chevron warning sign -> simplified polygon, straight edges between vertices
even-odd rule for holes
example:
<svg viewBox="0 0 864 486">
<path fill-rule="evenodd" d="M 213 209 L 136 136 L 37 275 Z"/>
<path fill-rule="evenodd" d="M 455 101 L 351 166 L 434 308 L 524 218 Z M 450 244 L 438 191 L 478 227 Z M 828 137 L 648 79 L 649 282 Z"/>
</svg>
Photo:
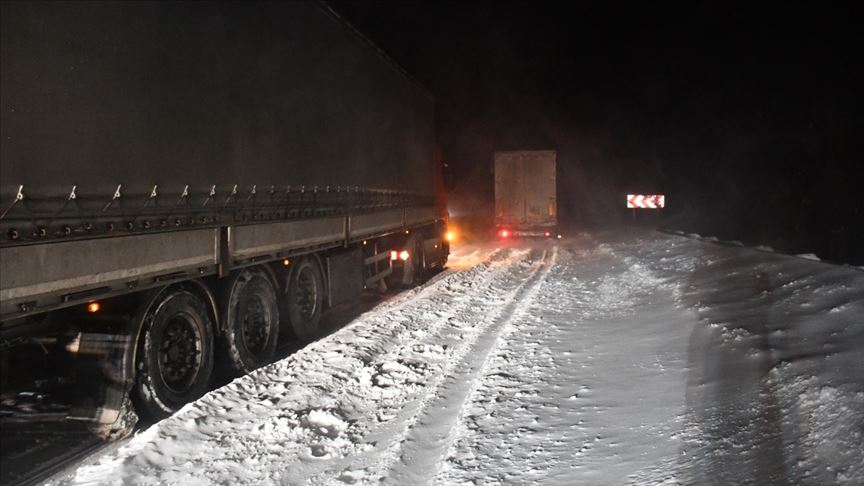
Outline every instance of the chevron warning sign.
<svg viewBox="0 0 864 486">
<path fill-rule="evenodd" d="M 627 208 L 648 208 L 652 209 L 665 207 L 665 195 L 641 195 L 627 194 Z"/>
</svg>

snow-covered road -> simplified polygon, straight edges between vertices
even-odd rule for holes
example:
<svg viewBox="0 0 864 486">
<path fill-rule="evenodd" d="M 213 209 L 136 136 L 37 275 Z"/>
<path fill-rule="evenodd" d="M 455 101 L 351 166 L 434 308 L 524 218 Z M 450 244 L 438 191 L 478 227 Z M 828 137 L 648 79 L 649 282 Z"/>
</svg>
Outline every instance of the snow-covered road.
<svg viewBox="0 0 864 486">
<path fill-rule="evenodd" d="M 864 271 L 749 249 L 723 246 L 680 237 L 652 234 L 579 236 L 554 245 L 476 246 L 457 249 L 448 271 L 360 316 L 353 323 L 284 359 L 217 390 L 81 467 L 60 483 L 77 484 L 321 484 L 365 483 L 410 484 L 805 484 L 864 484 Z"/>
</svg>

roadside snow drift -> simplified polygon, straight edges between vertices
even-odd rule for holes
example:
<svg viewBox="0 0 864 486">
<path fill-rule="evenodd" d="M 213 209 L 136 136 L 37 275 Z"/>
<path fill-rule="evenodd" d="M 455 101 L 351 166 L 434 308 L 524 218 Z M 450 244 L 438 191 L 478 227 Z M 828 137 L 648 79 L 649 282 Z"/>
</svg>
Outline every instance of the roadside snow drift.
<svg viewBox="0 0 864 486">
<path fill-rule="evenodd" d="M 63 484 L 442 484 L 862 484 L 864 476 L 864 272 L 805 259 L 663 235 L 580 236 L 560 243 L 490 248 L 475 247 L 455 253 L 452 269 L 357 318 L 352 324 L 286 358 L 216 390 L 58 481 Z"/>
</svg>

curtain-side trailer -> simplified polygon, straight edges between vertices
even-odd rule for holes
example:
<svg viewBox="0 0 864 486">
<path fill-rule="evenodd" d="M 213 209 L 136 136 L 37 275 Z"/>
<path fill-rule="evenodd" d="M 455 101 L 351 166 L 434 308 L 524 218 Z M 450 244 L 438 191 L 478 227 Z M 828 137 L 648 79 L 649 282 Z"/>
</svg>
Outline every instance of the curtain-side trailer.
<svg viewBox="0 0 864 486">
<path fill-rule="evenodd" d="M 315 337 L 322 309 L 351 299 L 386 280 L 415 284 L 426 270 L 446 264 L 449 247 L 443 238 L 446 212 L 438 202 L 440 176 L 434 162 L 433 101 L 429 93 L 327 6 L 315 2 L 217 3 L 179 2 L 2 2 L 0 73 L 0 356 L 4 391 L 18 386 L 14 363 L 29 347 L 60 356 L 55 362 L 77 364 L 93 360 L 95 406 L 65 409 L 66 418 L 88 419 L 103 435 L 125 434 L 136 411 L 155 417 L 167 415 L 206 391 L 215 365 L 240 375 L 271 360 L 280 336 Z"/>
</svg>

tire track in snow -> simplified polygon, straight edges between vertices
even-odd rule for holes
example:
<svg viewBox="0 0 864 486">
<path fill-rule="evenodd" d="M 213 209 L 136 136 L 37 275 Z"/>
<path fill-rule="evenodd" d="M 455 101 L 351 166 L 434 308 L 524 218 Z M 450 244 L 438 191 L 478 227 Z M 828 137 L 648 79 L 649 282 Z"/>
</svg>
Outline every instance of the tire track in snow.
<svg viewBox="0 0 864 486">
<path fill-rule="evenodd" d="M 427 396 L 403 439 L 379 467 L 381 477 L 386 477 L 386 482 L 392 484 L 427 484 L 435 478 L 455 439 L 455 434 L 466 417 L 465 406 L 482 381 L 489 364 L 490 358 L 511 329 L 513 322 L 519 319 L 532 304 L 557 259 L 558 247 L 553 247 L 551 251 L 544 250 L 539 262 L 521 284 L 510 293 L 507 303 L 498 310 L 479 331 L 474 340 L 464 348 L 461 358 L 453 362 L 434 389 Z"/>
<path fill-rule="evenodd" d="M 665 344 L 668 334 L 653 335 L 654 322 L 665 323 L 670 314 L 653 308 L 654 299 L 672 300 L 672 292 L 643 267 L 643 261 L 630 259 L 628 253 L 619 251 L 620 245 L 601 243 L 563 248 L 537 298 L 524 315 L 514 320 L 509 334 L 489 359 L 489 366 L 476 392 L 470 397 L 454 443 L 432 484 L 619 484 L 625 484 L 627 474 L 651 462 L 631 455 L 625 444 L 644 437 L 628 435 L 626 424 L 646 425 L 631 419 L 648 412 L 651 430 L 666 433 L 681 425 L 674 412 L 668 414 L 665 397 L 658 403 L 649 399 L 655 392 L 646 393 L 646 386 L 658 390 L 671 382 L 680 383 L 680 375 L 663 378 L 670 363 Z M 654 451 L 654 442 L 638 449 L 638 454 L 675 454 L 675 446 Z M 620 347 L 622 335 L 648 336 L 637 339 L 630 350 Z M 643 400 L 633 406 L 631 393 Z M 686 340 L 679 342 L 678 350 L 686 349 Z M 650 282 L 651 293 L 642 289 Z"/>
<path fill-rule="evenodd" d="M 375 407 L 382 424 L 365 434 L 367 439 L 378 443 L 376 454 L 362 456 L 353 461 L 341 478 L 348 482 L 388 479 L 390 466 L 399 458 L 402 446 L 428 401 L 438 395 L 438 388 L 464 356 L 472 350 L 472 345 L 488 326 L 497 321 L 503 310 L 530 277 L 544 264 L 544 259 L 536 259 L 537 250 L 511 248 L 502 254 L 507 255 L 485 264 L 497 270 L 483 274 L 483 279 L 465 275 L 447 285 L 454 293 L 447 303 L 433 294 L 429 305 L 413 300 L 409 312 L 416 315 L 419 309 L 439 312 L 438 316 L 420 326 L 414 326 L 409 339 L 379 355 L 375 361 L 377 369 L 388 374 L 414 375 L 411 379 L 421 378 L 424 386 L 407 397 L 405 387 L 386 388 L 394 392 Z M 412 367 L 418 358 L 425 360 L 420 370 Z M 322 476 L 313 478 L 313 483 L 326 479 Z M 410 369 L 405 369 L 404 364 L 408 364 Z"/>
</svg>

